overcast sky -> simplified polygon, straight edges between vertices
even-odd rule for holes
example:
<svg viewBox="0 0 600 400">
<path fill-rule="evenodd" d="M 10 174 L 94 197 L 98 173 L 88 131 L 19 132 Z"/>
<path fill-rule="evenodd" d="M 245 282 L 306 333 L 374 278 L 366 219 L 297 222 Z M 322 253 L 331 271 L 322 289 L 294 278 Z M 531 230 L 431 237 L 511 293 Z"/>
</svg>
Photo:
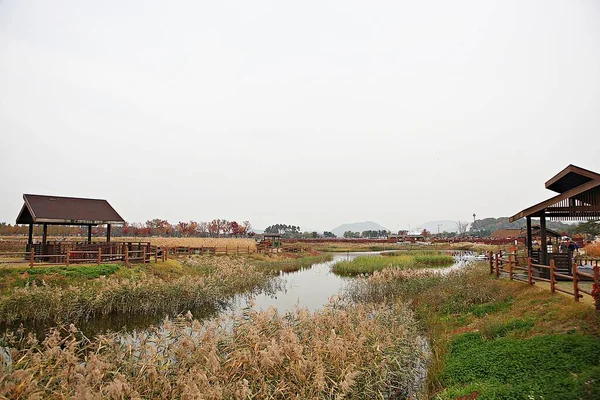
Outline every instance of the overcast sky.
<svg viewBox="0 0 600 400">
<path fill-rule="evenodd" d="M 395 231 L 436 219 L 464 220 L 511 215 L 552 195 L 543 183 L 570 163 L 600 172 L 600 4 L 597 0 L 531 1 L 300 1 L 57 1 L 0 0 L 0 221 L 15 222 L 24 193 L 106 198 L 128 222 L 162 217 L 172 222 L 221 218 L 250 221 L 257 229 L 282 222 L 327 231 L 342 223 L 371 220 Z"/>
</svg>

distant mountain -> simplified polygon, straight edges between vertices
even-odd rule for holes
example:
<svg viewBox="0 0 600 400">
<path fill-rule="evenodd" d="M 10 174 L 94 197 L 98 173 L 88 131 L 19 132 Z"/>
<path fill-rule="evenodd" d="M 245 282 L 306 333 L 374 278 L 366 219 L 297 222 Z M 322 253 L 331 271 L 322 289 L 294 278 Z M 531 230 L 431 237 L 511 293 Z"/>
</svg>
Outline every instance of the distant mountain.
<svg viewBox="0 0 600 400">
<path fill-rule="evenodd" d="M 364 231 L 373 230 L 377 231 L 378 230 L 388 230 L 380 225 L 374 222 L 370 221 L 365 221 L 367 222 L 362 222 L 343 224 L 331 230 L 337 237 L 343 237 L 343 234 L 347 231 L 358 232 L 362 233 Z"/>
<path fill-rule="evenodd" d="M 417 227 L 414 231 L 421 231 L 425 229 L 433 234 L 438 234 L 438 224 L 439 226 L 439 232 L 458 232 L 457 221 L 445 220 L 439 220 L 437 221 L 430 221 L 422 224 Z"/>
</svg>

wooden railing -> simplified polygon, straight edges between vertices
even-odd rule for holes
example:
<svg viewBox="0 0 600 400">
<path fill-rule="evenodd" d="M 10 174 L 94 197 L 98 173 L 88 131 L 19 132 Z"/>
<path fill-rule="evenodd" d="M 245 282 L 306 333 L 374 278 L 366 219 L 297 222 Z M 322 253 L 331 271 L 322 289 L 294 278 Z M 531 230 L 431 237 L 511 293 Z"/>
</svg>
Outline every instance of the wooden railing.
<svg viewBox="0 0 600 400">
<path fill-rule="evenodd" d="M 259 252 L 259 250 L 250 246 L 197 247 L 162 247 L 147 245 L 140 246 L 127 243 L 123 243 L 116 246 L 105 247 L 97 246 L 93 249 L 71 250 L 58 254 L 38 254 L 33 247 L 30 251 L 22 252 L 0 252 L 0 264 L 13 264 L 26 263 L 31 267 L 35 266 L 50 265 L 92 264 L 98 264 L 109 262 L 122 262 L 128 266 L 132 263 L 144 263 L 168 260 L 169 256 L 216 255 L 246 255 Z M 284 246 L 278 249 L 282 252 L 306 252 L 307 248 L 303 246 Z"/>
<path fill-rule="evenodd" d="M 582 265 L 578 265 L 578 260 L 574 261 L 572 267 L 572 274 L 566 274 L 557 272 L 555 262 L 552 258 L 548 265 L 539 264 L 533 263 L 532 258 L 527 258 L 527 265 L 520 265 L 517 261 L 517 257 L 516 253 L 507 253 L 502 257 L 498 254 L 494 254 L 489 252 L 489 260 L 490 274 L 494 274 L 498 278 L 504 276 L 508 276 L 510 280 L 517 280 L 533 285 L 537 281 L 545 282 L 549 283 L 551 293 L 558 292 L 573 296 L 576 302 L 585 295 L 587 295 L 593 298 L 596 309 L 600 311 L 600 267 L 597 262 L 592 267 L 593 273 L 583 272 L 579 270 Z M 592 289 L 590 290 L 580 286 L 580 281 L 584 279 L 592 282 Z M 559 286 L 568 281 L 572 282 L 572 289 L 567 287 Z M 547 271 L 548 278 L 536 275 L 541 275 L 539 271 Z M 525 279 L 521 276 L 526 274 L 518 274 L 514 271 L 522 271 L 527 274 Z"/>
<path fill-rule="evenodd" d="M 100 246 L 95 250 L 70 250 L 63 254 L 36 254 L 33 249 L 28 252 L 4 252 L 0 253 L 0 264 L 12 264 L 27 263 L 30 267 L 39 266 L 83 264 L 98 264 L 109 262 L 123 262 L 128 265 L 133 262 L 138 262 L 147 263 L 153 261 L 157 263 L 159 259 L 163 261 L 168 257 L 160 248 L 153 246 L 144 246 L 140 249 L 134 249 L 130 250 L 126 244 L 119 248 L 119 253 L 111 251 L 105 252 Z"/>
</svg>

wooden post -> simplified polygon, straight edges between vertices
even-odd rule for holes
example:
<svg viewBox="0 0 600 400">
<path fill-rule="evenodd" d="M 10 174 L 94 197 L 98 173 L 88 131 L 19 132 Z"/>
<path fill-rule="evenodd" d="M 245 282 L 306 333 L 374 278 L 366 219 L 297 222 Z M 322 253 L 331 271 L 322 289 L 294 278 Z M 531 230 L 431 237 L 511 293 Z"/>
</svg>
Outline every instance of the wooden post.
<svg viewBox="0 0 600 400">
<path fill-rule="evenodd" d="M 203 255 L 204 255 L 204 248 L 202 245 L 200 249 L 200 254 Z"/>
<path fill-rule="evenodd" d="M 229 247 L 225 246 L 225 255 L 228 255 L 228 248 Z"/>
<path fill-rule="evenodd" d="M 142 249 L 142 258 L 144 265 L 146 262 L 146 246 L 143 246 Z"/>
<path fill-rule="evenodd" d="M 68 248 L 66 251 L 66 255 L 65 262 L 68 267 L 70 263 L 70 251 Z"/>
<path fill-rule="evenodd" d="M 554 293 L 555 291 L 555 287 L 556 283 L 555 278 L 556 280 L 555 273 L 555 263 L 554 259 L 551 259 L 550 262 L 550 284 L 551 292 Z"/>
<path fill-rule="evenodd" d="M 92 236 L 92 226 L 90 225 L 88 225 L 87 239 L 87 243 L 90 244 L 91 244 L 92 240 L 91 238 Z"/>
<path fill-rule="evenodd" d="M 33 224 L 29 224 L 28 235 L 27 250 L 29 250 L 32 248 L 33 240 L 32 242 L 33 234 Z"/>
<path fill-rule="evenodd" d="M 32 267 L 33 267 L 34 263 L 34 258 L 35 252 L 33 248 L 31 248 L 30 253 L 30 261 L 29 266 Z"/>
<path fill-rule="evenodd" d="M 592 296 L 594 297 L 595 303 L 595 307 L 597 311 L 600 311 L 600 268 L 596 261 L 596 264 L 593 269 L 594 273 L 594 282 L 592 290 Z"/>
<path fill-rule="evenodd" d="M 98 247 L 97 264 L 98 265 L 102 264 L 101 263 L 102 257 L 102 248 L 100 247 Z"/>
<path fill-rule="evenodd" d="M 128 266 L 129 266 L 129 248 L 127 244 L 125 244 L 124 247 L 124 257 L 125 265 Z"/>
<path fill-rule="evenodd" d="M 236 254 L 239 255 L 239 245 L 237 245 L 236 248 Z"/>
<path fill-rule="evenodd" d="M 489 257 L 490 274 L 490 275 L 493 274 L 494 271 L 493 266 L 493 253 L 491 251 L 488 253 Z"/>
<path fill-rule="evenodd" d="M 540 264 L 547 265 L 548 260 L 547 251 L 547 239 L 546 220 L 545 211 L 540 217 L 540 232 L 541 240 L 540 247 L 541 245 L 540 252 Z"/>
<path fill-rule="evenodd" d="M 191 247 L 188 247 L 187 252 L 189 257 L 191 254 Z"/>
<path fill-rule="evenodd" d="M 509 280 L 513 280 L 513 264 L 516 257 L 513 253 L 509 253 Z"/>
<path fill-rule="evenodd" d="M 161 253 L 162 258 L 162 262 L 165 262 L 166 259 L 165 252 L 168 252 L 168 248 L 164 248 L 162 251 L 162 255 Z"/>
<path fill-rule="evenodd" d="M 111 224 L 107 224 L 106 235 L 106 239 L 107 243 L 110 243 L 111 237 Z"/>
<path fill-rule="evenodd" d="M 156 264 L 158 261 L 158 247 L 155 247 L 154 258 Z"/>
<path fill-rule="evenodd" d="M 573 272 L 572 270 L 573 276 L 573 281 L 574 293 L 575 301 L 579 301 L 579 297 L 580 297 L 579 293 L 578 280 L 577 266 L 576 262 L 573 262 Z"/>
<path fill-rule="evenodd" d="M 532 258 L 530 257 L 528 257 L 528 283 L 533 286 L 532 266 Z"/>
<path fill-rule="evenodd" d="M 528 257 L 531 257 L 532 253 L 532 232 L 531 217 L 527 215 L 526 220 L 526 227 L 527 231 L 526 233 L 527 249 L 527 253 Z"/>
<path fill-rule="evenodd" d="M 496 273 L 496 278 L 499 278 L 500 274 L 499 265 L 499 255 L 497 252 L 495 255 Z"/>
<path fill-rule="evenodd" d="M 42 255 L 46 255 L 47 251 L 46 252 L 47 247 L 45 246 L 47 246 L 46 241 L 47 243 L 47 225 L 45 222 L 43 225 L 42 248 Z"/>
</svg>

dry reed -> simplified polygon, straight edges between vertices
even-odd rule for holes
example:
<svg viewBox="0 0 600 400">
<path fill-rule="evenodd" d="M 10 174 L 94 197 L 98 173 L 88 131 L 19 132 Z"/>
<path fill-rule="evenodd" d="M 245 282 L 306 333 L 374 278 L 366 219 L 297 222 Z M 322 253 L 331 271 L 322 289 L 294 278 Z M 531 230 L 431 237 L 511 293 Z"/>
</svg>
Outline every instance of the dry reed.
<svg viewBox="0 0 600 400">
<path fill-rule="evenodd" d="M 111 334 L 90 340 L 80 335 L 74 326 L 51 330 L 43 342 L 21 332 L 4 336 L 3 362 L 0 367 L 0 396 L 13 399 L 66 398 L 105 399 L 138 398 L 230 399 L 235 398 L 275 399 L 350 398 L 409 398 L 419 389 L 413 378 L 422 371 L 425 354 L 410 310 L 399 302 L 392 306 L 370 305 L 343 306 L 333 305 L 315 313 L 301 310 L 281 316 L 273 310 L 255 311 L 248 309 L 231 323 L 215 322 L 203 325 L 188 315 L 172 321 L 166 320 L 162 328 L 127 339 Z"/>
</svg>

